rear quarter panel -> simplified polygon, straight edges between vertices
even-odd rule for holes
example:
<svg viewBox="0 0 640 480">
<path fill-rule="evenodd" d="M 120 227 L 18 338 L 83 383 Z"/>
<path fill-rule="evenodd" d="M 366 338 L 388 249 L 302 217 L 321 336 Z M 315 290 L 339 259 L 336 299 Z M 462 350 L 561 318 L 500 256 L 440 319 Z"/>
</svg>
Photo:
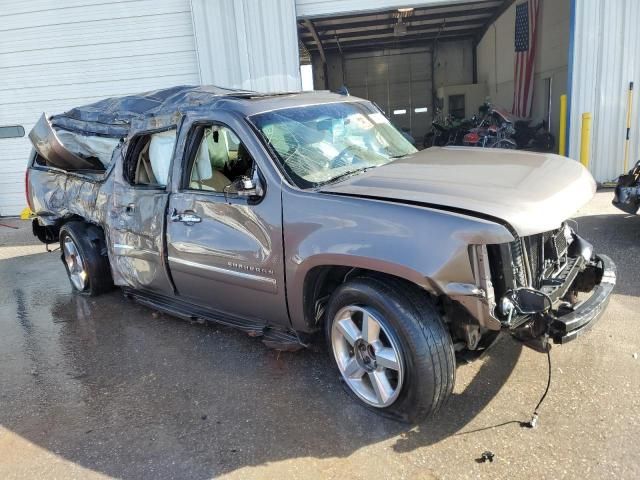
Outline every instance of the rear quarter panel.
<svg viewBox="0 0 640 480">
<path fill-rule="evenodd" d="M 43 224 L 52 224 L 61 219 L 75 215 L 82 217 L 93 223 L 99 224 L 103 223 L 106 211 L 104 207 L 107 201 L 109 188 L 107 182 L 102 179 L 94 179 L 50 168 L 39 168 L 31 167 L 29 171 L 29 192 L 31 204 L 34 212 Z"/>
</svg>

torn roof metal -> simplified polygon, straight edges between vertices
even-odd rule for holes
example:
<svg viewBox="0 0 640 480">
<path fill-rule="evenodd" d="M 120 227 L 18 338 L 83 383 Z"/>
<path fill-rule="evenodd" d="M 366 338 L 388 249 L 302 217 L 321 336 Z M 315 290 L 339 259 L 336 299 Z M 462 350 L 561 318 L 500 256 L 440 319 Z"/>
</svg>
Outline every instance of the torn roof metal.
<svg viewBox="0 0 640 480">
<path fill-rule="evenodd" d="M 193 86 L 183 85 L 131 95 L 104 99 L 88 105 L 76 107 L 64 113 L 52 116 L 50 119 L 52 126 L 64 129 L 107 136 L 120 137 L 126 136 L 130 128 L 132 121 L 146 117 L 169 116 L 177 116 L 186 107 L 195 107 L 210 103 L 221 96 L 232 95 L 250 95 L 255 93 L 210 86 Z"/>
<path fill-rule="evenodd" d="M 132 95 L 108 98 L 94 103 L 74 108 L 64 113 L 50 116 L 51 126 L 84 134 L 121 138 L 127 136 L 133 125 L 136 129 L 149 128 L 159 128 L 176 123 L 181 115 L 187 112 L 217 106 L 235 110 L 246 116 L 265 111 L 296 106 L 341 101 L 360 100 L 351 97 L 325 92 L 305 92 L 261 93 L 243 90 L 236 90 L 213 86 L 178 86 Z"/>
</svg>

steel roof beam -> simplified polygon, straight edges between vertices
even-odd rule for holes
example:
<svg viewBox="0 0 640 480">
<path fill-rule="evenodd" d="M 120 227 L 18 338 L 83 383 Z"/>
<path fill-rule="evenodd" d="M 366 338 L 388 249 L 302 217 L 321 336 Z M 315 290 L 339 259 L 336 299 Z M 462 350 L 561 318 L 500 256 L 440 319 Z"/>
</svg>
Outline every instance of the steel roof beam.
<svg viewBox="0 0 640 480">
<path fill-rule="evenodd" d="M 495 23 L 506 11 L 508 9 L 512 6 L 515 0 L 504 0 L 502 4 L 497 8 L 492 16 L 487 21 L 483 27 L 476 35 L 474 41 L 474 49 L 486 33 L 493 23 Z"/>
<path fill-rule="evenodd" d="M 485 24 L 481 18 L 472 20 L 455 22 L 447 22 L 443 24 L 409 25 L 407 25 L 407 31 L 417 34 L 424 32 L 436 32 L 442 29 L 446 30 L 450 28 L 464 27 L 467 26 L 471 28 L 480 28 Z M 394 28 L 386 28 L 384 29 L 366 30 L 350 32 L 336 35 L 340 41 L 356 37 L 380 36 L 387 35 L 393 36 Z M 330 42 L 334 40 L 336 36 L 327 32 L 327 34 L 321 34 L 319 37 L 323 43 Z"/>
<path fill-rule="evenodd" d="M 420 15 L 415 15 L 403 19 L 403 23 L 410 24 L 417 22 L 439 21 L 443 20 L 454 19 L 471 16 L 480 16 L 488 18 L 492 18 L 495 11 L 495 8 L 487 8 L 483 9 L 479 9 L 455 12 L 447 12 L 442 14 Z M 351 29 L 365 29 L 376 26 L 394 25 L 398 22 L 396 18 L 381 19 L 371 20 L 367 22 L 326 24 L 321 25 L 317 24 L 315 25 L 318 31 L 337 31 Z M 303 28 L 299 29 L 304 32 Z"/>
<path fill-rule="evenodd" d="M 326 59 L 322 42 L 318 35 L 316 30 L 312 21 L 308 19 L 304 19 L 304 23 L 306 27 L 310 33 L 316 45 L 316 49 L 317 49 L 322 59 L 323 63 L 326 63 Z"/>
<path fill-rule="evenodd" d="M 473 38 L 478 29 L 468 29 L 459 31 L 441 32 L 440 34 L 434 33 L 430 35 L 408 35 L 401 37 L 389 37 L 378 39 L 360 39 L 348 41 L 344 41 L 340 40 L 340 45 L 345 53 L 364 47 L 369 47 L 373 49 L 385 47 L 392 47 L 398 45 L 409 43 L 424 46 L 425 43 L 429 43 L 435 39 L 442 40 L 446 39 L 453 40 L 451 39 Z M 324 46 L 325 53 L 331 50 L 338 50 L 338 46 L 334 43 L 326 43 Z"/>
<path fill-rule="evenodd" d="M 438 10 L 444 10 L 444 12 L 437 12 L 433 14 L 445 14 L 454 13 L 458 11 L 468 11 L 473 9 L 473 7 L 479 6 L 482 8 L 487 5 L 492 4 L 490 8 L 494 10 L 500 6 L 500 0 L 487 0 L 483 1 L 472 1 L 463 3 L 459 3 L 451 5 L 437 5 L 426 7 L 416 7 L 413 12 L 413 16 L 437 11 Z M 371 20 L 366 17 L 373 17 L 381 15 L 390 15 L 397 11 L 396 8 L 391 10 L 385 10 L 362 13 L 348 14 L 318 17 L 313 19 L 316 25 L 320 25 L 324 22 L 339 20 L 354 20 L 361 19 L 360 23 L 366 24 Z M 303 22 L 303 19 L 298 20 Z M 452 10 L 445 10 L 448 8 Z"/>
<path fill-rule="evenodd" d="M 347 47 L 351 41 L 372 41 L 401 39 L 407 37 L 411 38 L 416 37 L 426 37 L 430 38 L 438 36 L 438 33 L 443 34 L 454 34 L 458 32 L 467 32 L 471 31 L 476 32 L 483 26 L 480 22 L 475 24 L 466 24 L 455 26 L 447 27 L 443 29 L 437 28 L 433 28 L 425 30 L 410 31 L 408 34 L 396 37 L 392 33 L 380 32 L 366 32 L 348 37 L 338 37 L 339 41 L 343 46 Z M 335 38 L 327 38 L 323 40 L 323 46 L 325 50 L 332 44 L 336 42 Z"/>
</svg>

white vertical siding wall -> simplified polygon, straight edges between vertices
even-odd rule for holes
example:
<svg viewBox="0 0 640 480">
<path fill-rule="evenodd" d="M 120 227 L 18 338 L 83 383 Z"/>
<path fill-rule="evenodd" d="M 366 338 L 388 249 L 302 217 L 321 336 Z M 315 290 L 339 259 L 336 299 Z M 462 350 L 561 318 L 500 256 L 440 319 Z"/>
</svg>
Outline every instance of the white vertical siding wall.
<svg viewBox="0 0 640 480">
<path fill-rule="evenodd" d="M 113 3 L 106 0 L 0 0 L 0 125 L 22 124 L 27 134 L 42 112 L 59 113 L 72 107 L 110 96 L 128 94 L 180 84 L 199 84 L 199 78 L 189 0 L 123 0 Z M 0 215 L 16 215 L 24 206 L 24 171 L 31 144 L 26 137 L 17 139 L 0 139 Z"/>
<path fill-rule="evenodd" d="M 298 52 L 298 43 L 294 0 L 192 0 L 193 18 L 202 82 L 230 88 L 238 88 L 265 92 L 282 91 L 296 91 L 301 89 Z"/>
<path fill-rule="evenodd" d="M 590 170 L 598 181 L 614 180 L 623 170 L 624 141 L 626 129 L 627 91 L 630 80 L 635 82 L 629 161 L 629 168 L 638 159 L 640 136 L 639 122 L 640 114 L 640 55 L 640 2 L 636 0 L 580 0 L 575 2 L 573 67 L 571 92 L 570 131 L 570 157 L 578 159 L 580 154 L 580 130 L 582 112 L 591 112 L 593 116 Z"/>
</svg>

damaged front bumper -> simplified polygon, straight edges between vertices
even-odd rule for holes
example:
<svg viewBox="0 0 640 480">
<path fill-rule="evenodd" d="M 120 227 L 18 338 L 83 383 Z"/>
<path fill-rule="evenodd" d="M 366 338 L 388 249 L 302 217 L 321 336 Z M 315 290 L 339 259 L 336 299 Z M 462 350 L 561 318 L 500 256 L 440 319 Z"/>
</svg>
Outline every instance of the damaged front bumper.
<svg viewBox="0 0 640 480">
<path fill-rule="evenodd" d="M 593 326 L 602 315 L 609 302 L 610 296 L 616 284 L 616 267 L 613 261 L 609 257 L 601 255 L 595 259 L 594 273 L 600 278 L 599 282 L 594 288 L 590 297 L 574 307 L 573 311 L 556 317 L 551 323 L 550 332 L 553 342 L 561 344 L 573 340 Z"/>
<path fill-rule="evenodd" d="M 550 295 L 531 289 L 526 289 L 510 294 L 513 301 L 521 305 L 526 305 L 527 315 L 521 317 L 513 324 L 507 325 L 514 337 L 537 350 L 544 350 L 544 344 L 548 339 L 557 344 L 567 343 L 590 329 L 603 314 L 616 283 L 616 265 L 607 255 L 599 255 L 592 258 L 586 265 L 579 263 L 574 265 L 571 270 L 575 272 L 567 282 Z M 567 301 L 567 297 L 579 291 L 589 293 L 589 298 L 573 304 Z"/>
<path fill-rule="evenodd" d="M 587 330 L 599 319 L 606 307 L 616 282 L 616 266 L 608 256 L 594 254 L 592 245 L 565 224 L 560 229 L 517 240 L 510 244 L 482 245 L 470 247 L 470 260 L 476 281 L 476 285 L 451 283 L 447 285 L 446 293 L 449 300 L 443 304 L 448 317 L 457 320 L 451 322 L 452 335 L 459 341 L 461 347 L 471 351 L 484 348 L 487 343 L 484 339 L 492 336 L 491 332 L 501 331 L 510 333 L 514 338 L 539 351 L 546 351 L 550 342 L 561 344 L 574 339 Z M 518 278 L 518 270 L 523 264 L 527 267 L 522 279 Z M 526 261 L 515 262 L 526 257 Z"/>
</svg>

